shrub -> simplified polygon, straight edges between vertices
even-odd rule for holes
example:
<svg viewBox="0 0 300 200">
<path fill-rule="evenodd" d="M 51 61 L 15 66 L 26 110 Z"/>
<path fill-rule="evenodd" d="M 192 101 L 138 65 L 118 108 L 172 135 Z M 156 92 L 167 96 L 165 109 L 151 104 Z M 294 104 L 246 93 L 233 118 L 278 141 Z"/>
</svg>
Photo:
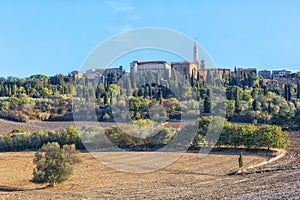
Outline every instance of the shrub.
<svg viewBox="0 0 300 200">
<path fill-rule="evenodd" d="M 48 143 L 42 146 L 40 150 L 36 152 L 34 160 L 36 167 L 33 172 L 33 182 L 38 183 L 47 183 L 51 186 L 53 186 L 57 183 L 62 183 L 60 182 L 66 181 L 73 172 L 73 168 L 72 164 L 79 161 L 76 155 L 75 146 L 69 145 L 64 145 L 61 149 L 57 142 L 51 142 L 53 143 Z"/>
</svg>

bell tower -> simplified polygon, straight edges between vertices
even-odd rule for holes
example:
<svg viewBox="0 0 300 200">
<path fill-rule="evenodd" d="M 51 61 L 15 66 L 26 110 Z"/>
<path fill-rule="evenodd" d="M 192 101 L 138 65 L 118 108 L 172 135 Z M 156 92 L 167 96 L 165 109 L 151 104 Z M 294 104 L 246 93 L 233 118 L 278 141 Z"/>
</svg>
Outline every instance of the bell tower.
<svg viewBox="0 0 300 200">
<path fill-rule="evenodd" d="M 196 40 L 196 38 L 194 42 L 193 55 L 193 62 L 198 63 L 198 45 Z"/>
</svg>

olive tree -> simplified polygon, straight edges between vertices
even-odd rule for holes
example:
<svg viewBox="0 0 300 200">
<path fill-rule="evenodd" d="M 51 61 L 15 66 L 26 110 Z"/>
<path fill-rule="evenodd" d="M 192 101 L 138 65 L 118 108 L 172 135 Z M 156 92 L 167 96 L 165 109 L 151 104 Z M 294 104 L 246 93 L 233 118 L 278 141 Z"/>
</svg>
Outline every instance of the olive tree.
<svg viewBox="0 0 300 200">
<path fill-rule="evenodd" d="M 38 183 L 47 183 L 51 186 L 53 186 L 57 183 L 62 183 L 60 182 L 66 181 L 73 172 L 73 168 L 72 164 L 73 164 L 79 161 L 75 155 L 76 151 L 75 149 L 75 145 L 65 145 L 61 148 L 57 142 L 48 143 L 43 145 L 40 150 L 36 152 L 34 162 L 36 166 L 33 172 L 33 182 Z"/>
</svg>

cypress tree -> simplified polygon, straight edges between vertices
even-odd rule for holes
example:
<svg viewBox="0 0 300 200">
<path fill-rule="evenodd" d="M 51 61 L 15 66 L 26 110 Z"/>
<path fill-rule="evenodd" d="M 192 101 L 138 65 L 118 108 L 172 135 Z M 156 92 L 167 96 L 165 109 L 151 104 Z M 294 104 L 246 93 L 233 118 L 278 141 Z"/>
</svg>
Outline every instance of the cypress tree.
<svg viewBox="0 0 300 200">
<path fill-rule="evenodd" d="M 191 87 L 194 87 L 195 85 L 194 78 L 195 80 L 194 75 L 194 70 L 192 70 L 192 76 L 190 77 L 190 81 Z"/>
<path fill-rule="evenodd" d="M 207 96 L 206 96 L 204 100 L 204 113 L 211 113 L 211 98 Z"/>
<path fill-rule="evenodd" d="M 267 88 L 266 87 L 262 88 L 264 89 L 264 96 L 268 95 L 267 94 Z"/>
<path fill-rule="evenodd" d="M 268 114 L 271 114 L 272 110 L 271 103 L 269 100 L 268 105 Z"/>
<path fill-rule="evenodd" d="M 107 105 L 108 103 L 108 93 L 106 91 L 104 94 L 104 105 Z"/>
<path fill-rule="evenodd" d="M 128 97 L 132 95 L 132 86 L 131 79 L 127 77 L 126 82 L 126 86 L 125 84 L 126 90 L 126 96 L 128 96 Z"/>
<path fill-rule="evenodd" d="M 204 113 L 211 113 L 212 109 L 212 106 L 210 94 L 210 90 L 208 88 L 207 93 L 207 94 L 205 98 L 204 99 L 204 104 L 203 102 L 204 109 Z"/>
<path fill-rule="evenodd" d="M 239 167 L 241 169 L 242 169 L 244 165 L 243 159 L 243 155 L 241 151 L 240 153 L 238 161 Z"/>
<path fill-rule="evenodd" d="M 285 84 L 284 87 L 284 92 L 285 90 L 284 94 L 286 101 L 290 101 L 291 99 L 291 85 L 289 84 Z"/>
<path fill-rule="evenodd" d="M 133 68 L 130 72 L 130 80 L 131 86 L 129 86 L 135 90 L 136 88 L 136 74 L 134 69 Z"/>
<path fill-rule="evenodd" d="M 300 82 L 298 80 L 297 85 L 297 98 L 300 99 Z"/>
<path fill-rule="evenodd" d="M 254 111 L 257 111 L 258 109 L 258 103 L 256 99 L 255 99 L 252 104 L 252 107 Z"/>
<path fill-rule="evenodd" d="M 113 99 L 113 95 L 111 91 L 110 96 L 110 105 L 113 105 L 114 104 Z"/>
<path fill-rule="evenodd" d="M 146 97 L 148 96 L 148 85 L 145 85 L 144 88 L 144 92 L 143 96 Z"/>
<path fill-rule="evenodd" d="M 159 100 L 161 106 L 163 102 L 162 103 L 163 99 L 162 92 L 160 89 L 160 95 Z"/>
<path fill-rule="evenodd" d="M 114 72 L 113 75 L 113 83 L 116 84 L 117 84 L 118 80 L 118 76 L 116 72 Z"/>
<path fill-rule="evenodd" d="M 236 87 L 235 103 L 235 111 L 236 113 L 240 113 L 241 111 L 240 103 L 239 98 L 238 87 Z"/>
<path fill-rule="evenodd" d="M 156 75 L 156 84 L 160 84 L 161 76 L 161 72 L 159 70 L 158 73 Z"/>
<path fill-rule="evenodd" d="M 292 85 L 288 84 L 288 101 L 291 101 L 291 94 L 292 96 L 291 91 L 291 86 Z"/>
<path fill-rule="evenodd" d="M 152 87 L 150 83 L 149 85 L 149 96 L 151 100 L 152 98 Z"/>
</svg>

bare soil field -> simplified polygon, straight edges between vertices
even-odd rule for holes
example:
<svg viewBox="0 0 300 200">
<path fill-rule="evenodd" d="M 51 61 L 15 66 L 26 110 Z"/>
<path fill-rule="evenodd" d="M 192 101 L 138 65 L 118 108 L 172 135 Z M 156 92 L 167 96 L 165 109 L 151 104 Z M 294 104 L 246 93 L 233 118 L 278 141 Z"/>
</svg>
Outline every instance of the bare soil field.
<svg viewBox="0 0 300 200">
<path fill-rule="evenodd" d="M 0 134 L 4 134 L 11 133 L 13 130 L 17 129 L 33 131 L 37 131 L 41 130 L 52 131 L 62 130 L 67 128 L 70 126 L 75 126 L 75 123 L 72 121 L 40 121 L 20 122 L 16 122 L 3 119 L 0 119 Z M 113 122 L 88 122 L 81 121 L 83 122 L 76 122 L 76 126 L 95 125 L 103 127 L 109 127 L 116 124 Z M 190 124 L 187 122 L 183 122 L 185 123 L 179 122 L 170 122 L 164 124 L 164 127 L 168 128 L 172 127 L 174 128 L 178 128 L 185 125 L 186 124 Z"/>
<path fill-rule="evenodd" d="M 300 195 L 300 159 L 299 155 L 300 145 L 300 133 L 290 133 L 291 143 L 284 157 L 271 163 L 255 168 L 243 175 L 227 175 L 239 169 L 237 162 L 239 151 L 228 151 L 214 152 L 204 157 L 200 157 L 197 153 L 189 153 L 183 154 L 180 159 L 168 166 L 159 170 L 147 173 L 133 173 L 119 172 L 104 165 L 89 153 L 80 153 L 83 161 L 75 166 L 74 174 L 68 181 L 53 188 L 46 187 L 46 185 L 39 185 L 33 184 L 30 180 L 32 176 L 34 152 L 16 152 L 0 153 L 0 199 L 95 199 L 299 199 Z M 244 160 L 246 168 L 266 161 L 271 158 L 263 154 L 255 154 L 250 152 L 244 151 Z M 106 157 L 114 157 L 116 153 L 106 153 Z M 130 152 L 135 155 L 141 154 L 136 152 Z"/>
<path fill-rule="evenodd" d="M 70 126 L 74 126 L 75 124 L 74 122 L 70 121 L 63 122 L 53 121 L 55 122 L 47 121 L 35 121 L 23 123 L 21 122 L 15 122 L 2 119 L 0 119 L 0 134 L 6 134 L 11 132 L 15 129 L 27 130 L 32 131 L 46 130 L 47 131 L 55 131 L 65 129 L 69 127 Z M 116 123 L 102 122 L 97 123 L 93 122 L 76 122 L 76 126 L 93 125 L 97 125 L 103 127 L 108 127 L 113 125 Z"/>
<path fill-rule="evenodd" d="M 68 181 L 53 188 L 42 188 L 46 185 L 37 185 L 30 182 L 34 165 L 32 163 L 34 152 L 12 152 L 8 153 L 0 153 L 0 199 L 129 199 L 152 198 L 156 199 L 194 197 L 199 197 L 198 195 L 207 189 L 201 185 L 228 178 L 227 173 L 237 169 L 237 163 L 238 153 L 232 153 L 225 155 L 211 154 L 202 158 L 197 154 L 191 153 L 185 154 L 177 161 L 169 166 L 154 172 L 137 174 L 133 173 L 120 172 L 110 168 L 102 164 L 89 153 L 81 153 L 80 155 L 84 161 L 75 166 L 74 174 Z M 250 166 L 266 160 L 268 158 L 245 153 L 245 162 L 246 166 Z M 116 153 L 106 153 L 106 156 L 112 156 Z M 130 152 L 130 154 L 140 154 L 136 152 Z"/>
<path fill-rule="evenodd" d="M 62 130 L 67 128 L 70 126 L 75 126 L 75 123 L 72 121 L 40 121 L 20 122 L 16 122 L 3 119 L 0 119 L 0 134 L 5 134 L 10 133 L 15 129 L 27 130 L 32 131 L 37 131 L 41 130 L 52 131 Z M 109 127 L 117 124 L 113 122 L 95 122 L 83 121 L 81 122 L 76 122 L 76 126 L 95 125 L 103 127 Z M 192 122 L 168 122 L 163 124 L 163 126 L 167 128 L 173 127 L 174 128 L 179 128 L 187 124 L 189 124 Z"/>
<path fill-rule="evenodd" d="M 292 156 L 288 153 L 286 157 L 273 163 L 268 166 L 264 166 L 246 175 L 228 176 L 228 173 L 237 170 L 237 164 L 238 152 L 234 154 L 221 155 L 217 154 L 210 154 L 202 158 L 197 154 L 189 153 L 182 156 L 179 160 L 167 167 L 157 171 L 139 174 L 120 172 L 110 168 L 102 164 L 89 153 L 80 153 L 84 161 L 75 166 L 74 174 L 68 181 L 53 188 L 47 188 L 46 185 L 37 185 L 30 182 L 32 175 L 33 164 L 32 161 L 34 152 L 11 152 L 0 154 L 0 199 L 225 199 L 298 199 L 300 194 L 299 187 L 300 181 L 299 162 Z M 255 155 L 248 155 L 244 151 L 245 155 L 244 159 L 247 167 L 267 160 L 268 158 Z"/>
</svg>

